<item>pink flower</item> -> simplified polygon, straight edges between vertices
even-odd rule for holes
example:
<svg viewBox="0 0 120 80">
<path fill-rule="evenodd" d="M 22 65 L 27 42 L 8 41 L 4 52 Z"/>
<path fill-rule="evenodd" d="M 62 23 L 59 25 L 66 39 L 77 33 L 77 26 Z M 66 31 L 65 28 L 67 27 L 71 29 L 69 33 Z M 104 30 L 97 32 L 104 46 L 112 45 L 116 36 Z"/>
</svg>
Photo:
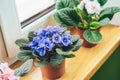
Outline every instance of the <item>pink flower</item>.
<svg viewBox="0 0 120 80">
<path fill-rule="evenodd" d="M 19 80 L 19 77 L 16 77 L 14 74 L 14 70 L 10 69 L 7 63 L 0 63 L 0 80 Z"/>
<path fill-rule="evenodd" d="M 83 9 L 85 5 L 86 11 L 87 9 L 88 14 L 96 14 L 94 13 L 99 14 L 101 10 L 100 4 L 95 0 L 93 1 L 87 0 L 83 0 L 81 1 L 80 2 L 80 3 L 77 7 L 82 10 L 83 10 Z"/>
<path fill-rule="evenodd" d="M 77 7 L 78 8 L 82 10 L 83 10 L 84 6 L 86 2 L 90 1 L 91 0 L 81 0 Z"/>
<path fill-rule="evenodd" d="M 88 13 L 88 14 L 92 14 L 97 13 L 95 14 L 100 14 L 101 8 L 99 3 L 95 0 L 96 1 L 83 0 L 85 3 L 85 7 Z"/>
</svg>

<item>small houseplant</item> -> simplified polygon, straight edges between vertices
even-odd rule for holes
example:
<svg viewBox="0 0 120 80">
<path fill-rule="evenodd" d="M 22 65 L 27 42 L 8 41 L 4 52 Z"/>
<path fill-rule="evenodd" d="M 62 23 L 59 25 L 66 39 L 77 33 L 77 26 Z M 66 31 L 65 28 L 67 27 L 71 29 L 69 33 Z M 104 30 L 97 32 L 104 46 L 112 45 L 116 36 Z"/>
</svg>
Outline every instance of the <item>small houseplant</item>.
<svg viewBox="0 0 120 80">
<path fill-rule="evenodd" d="M 0 62 L 0 80 L 19 80 L 19 77 L 15 76 L 14 74 L 14 70 L 13 70 L 9 67 L 7 62 Z"/>
<path fill-rule="evenodd" d="M 15 74 L 18 76 L 22 76 L 29 72 L 30 69 L 32 65 L 34 58 L 34 62 L 35 66 L 41 66 L 41 70 L 43 74 L 43 76 L 47 77 L 49 79 L 55 79 L 61 77 L 65 71 L 64 65 L 65 63 L 65 58 L 71 58 L 75 56 L 75 55 L 70 52 L 72 52 L 78 50 L 82 44 L 82 41 L 79 36 L 75 35 L 70 35 L 68 30 L 60 26 L 51 26 L 53 27 L 48 26 L 47 28 L 36 31 L 35 32 L 33 31 L 28 34 L 28 39 L 19 39 L 14 42 L 19 46 L 19 47 L 21 51 L 17 54 L 18 61 L 19 60 L 26 61 L 20 68 L 16 69 Z"/>
<path fill-rule="evenodd" d="M 102 10 L 102 5 L 103 7 L 105 3 L 106 4 L 108 0 L 58 0 L 56 4 L 56 9 L 57 9 L 54 15 L 54 19 L 59 23 L 64 26 L 68 27 L 70 26 L 75 27 L 75 29 L 79 30 L 79 35 L 80 33 L 81 38 L 85 39 L 84 40 L 83 46 L 87 47 L 91 47 L 93 45 L 86 45 L 86 43 L 97 44 L 102 38 L 102 36 L 100 32 L 99 33 L 99 28 L 108 24 L 113 17 L 115 13 L 120 12 L 120 8 L 118 7 L 110 7 L 103 9 Z"/>
</svg>

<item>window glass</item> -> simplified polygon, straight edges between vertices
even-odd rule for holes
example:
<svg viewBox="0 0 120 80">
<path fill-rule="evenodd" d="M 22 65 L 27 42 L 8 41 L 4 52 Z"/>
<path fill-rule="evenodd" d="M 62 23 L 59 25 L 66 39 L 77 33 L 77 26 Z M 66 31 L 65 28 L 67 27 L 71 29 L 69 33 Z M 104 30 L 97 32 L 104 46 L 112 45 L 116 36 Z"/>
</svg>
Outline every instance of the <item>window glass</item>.
<svg viewBox="0 0 120 80">
<path fill-rule="evenodd" d="M 16 5 L 19 19 L 20 23 L 28 19 L 41 12 L 53 5 L 55 2 L 55 0 L 16 0 Z"/>
</svg>

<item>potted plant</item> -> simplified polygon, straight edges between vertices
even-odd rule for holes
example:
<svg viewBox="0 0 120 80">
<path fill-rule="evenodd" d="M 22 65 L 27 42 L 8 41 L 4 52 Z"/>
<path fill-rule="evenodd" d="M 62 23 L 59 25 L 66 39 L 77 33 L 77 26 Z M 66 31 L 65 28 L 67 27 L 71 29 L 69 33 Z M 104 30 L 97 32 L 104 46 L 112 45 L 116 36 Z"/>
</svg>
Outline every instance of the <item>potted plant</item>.
<svg viewBox="0 0 120 80">
<path fill-rule="evenodd" d="M 41 67 L 41 69 L 43 76 L 49 79 L 55 79 L 60 77 L 64 74 L 65 70 L 65 58 L 71 58 L 75 56 L 75 55 L 70 52 L 72 52 L 78 50 L 82 44 L 82 41 L 79 36 L 75 35 L 70 35 L 68 30 L 60 26 L 48 26 L 47 28 L 41 29 L 37 31 L 33 31 L 28 34 L 28 39 L 19 39 L 14 42 L 19 46 L 19 47 L 21 51 L 17 54 L 17 56 L 18 60 L 25 61 L 26 61 L 20 68 L 16 69 L 15 74 L 18 76 L 22 76 L 29 72 L 30 69 L 32 65 L 34 59 L 34 61 L 35 66 Z"/>
<path fill-rule="evenodd" d="M 19 77 L 15 76 L 14 74 L 14 70 L 13 70 L 9 67 L 7 62 L 0 62 L 0 80 L 19 80 Z"/>
<path fill-rule="evenodd" d="M 120 12 L 120 8 L 118 7 L 110 7 L 103 9 L 102 8 L 107 2 L 107 0 L 79 0 L 81 1 L 77 0 L 58 0 L 56 4 L 56 9 L 57 9 L 55 13 L 54 14 L 54 18 L 57 22 L 66 27 L 67 27 L 71 26 L 75 28 L 71 30 L 73 31 L 75 29 L 79 30 L 80 37 L 84 39 L 84 41 L 83 46 L 88 47 L 94 46 L 91 44 L 97 44 L 102 38 L 102 36 L 100 32 L 99 33 L 99 28 L 108 24 L 109 24 L 110 21 L 113 17 L 115 13 Z"/>
</svg>

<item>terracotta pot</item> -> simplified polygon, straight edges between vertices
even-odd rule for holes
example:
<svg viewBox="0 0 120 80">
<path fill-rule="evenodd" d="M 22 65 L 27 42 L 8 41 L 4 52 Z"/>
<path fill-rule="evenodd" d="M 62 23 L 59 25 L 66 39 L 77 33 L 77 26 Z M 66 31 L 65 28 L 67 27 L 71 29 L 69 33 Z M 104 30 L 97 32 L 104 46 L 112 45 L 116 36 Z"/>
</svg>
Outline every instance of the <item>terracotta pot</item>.
<svg viewBox="0 0 120 80">
<path fill-rule="evenodd" d="M 92 44 L 85 40 L 83 36 L 83 34 L 85 30 L 80 29 L 76 27 L 76 29 L 78 34 L 81 38 L 82 40 L 83 38 L 83 45 L 82 46 L 89 48 L 95 46 L 97 44 Z"/>
<path fill-rule="evenodd" d="M 78 28 L 76 27 L 70 26 L 66 28 L 70 31 L 71 36 L 72 35 L 78 35 Z"/>
<path fill-rule="evenodd" d="M 46 66 L 42 67 L 41 68 L 42 75 L 49 80 L 55 80 L 61 77 L 65 72 L 65 59 L 62 64 L 58 67 L 54 67 L 50 64 Z"/>
<path fill-rule="evenodd" d="M 89 48 L 95 46 L 97 44 L 92 44 L 85 40 L 83 36 L 83 32 L 86 31 L 78 28 L 79 27 L 68 27 L 68 30 L 70 30 L 70 33 L 73 35 L 79 35 L 82 40 L 83 38 L 83 42 L 82 46 Z"/>
</svg>

